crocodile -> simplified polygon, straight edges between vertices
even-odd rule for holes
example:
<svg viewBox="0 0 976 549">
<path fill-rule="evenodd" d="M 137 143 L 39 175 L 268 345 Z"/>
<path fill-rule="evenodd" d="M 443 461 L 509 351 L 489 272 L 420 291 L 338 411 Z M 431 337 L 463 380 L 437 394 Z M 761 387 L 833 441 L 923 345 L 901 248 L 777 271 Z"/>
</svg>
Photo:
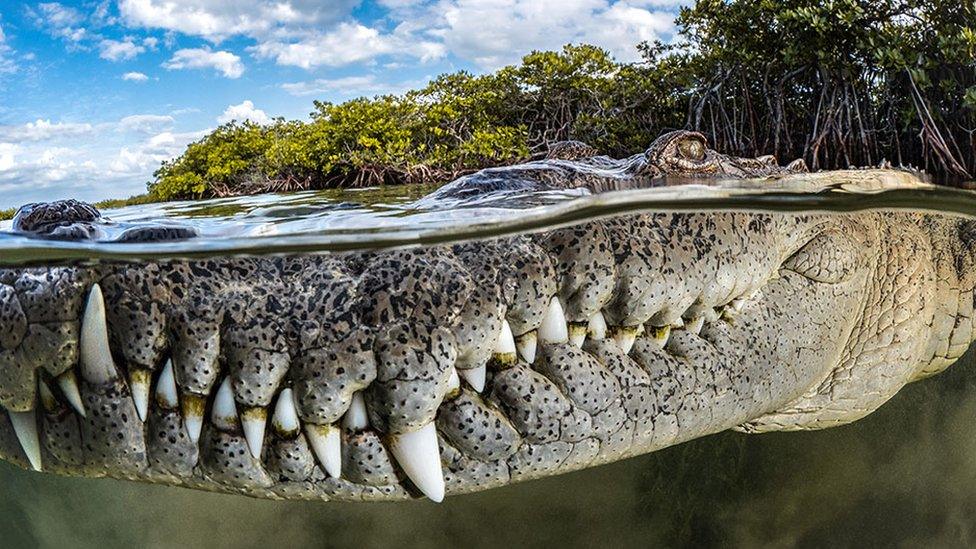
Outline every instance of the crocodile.
<svg viewBox="0 0 976 549">
<path fill-rule="evenodd" d="M 908 383 L 940 372 L 962 355 L 974 338 L 973 310 L 976 293 L 976 221 L 934 213 L 865 210 L 841 213 L 722 211 L 629 213 L 529 234 L 400 249 L 273 256 L 186 258 L 13 267 L 0 270 L 0 425 L 0 457 L 19 466 L 58 474 L 117 478 L 276 499 L 375 501 L 442 498 L 608 463 L 730 429 L 751 433 L 820 429 L 849 423 L 870 414 Z M 604 188 L 611 183 L 673 175 L 756 176 L 803 180 L 802 163 L 780 168 L 772 158 L 740 159 L 711 151 L 700 134 L 679 131 L 659 138 L 645 153 L 617 161 L 575 145 L 554 147 L 548 159 L 472 174 L 434 192 L 444 200 L 512 188 Z M 13 230 L 35 238 L 97 238 L 107 221 L 92 207 L 76 201 L 29 205 L 18 216 Z M 127 232 L 133 240 L 193 238 L 188 232 L 142 228 Z M 839 172 L 832 177 L 858 180 L 858 172 Z"/>
</svg>

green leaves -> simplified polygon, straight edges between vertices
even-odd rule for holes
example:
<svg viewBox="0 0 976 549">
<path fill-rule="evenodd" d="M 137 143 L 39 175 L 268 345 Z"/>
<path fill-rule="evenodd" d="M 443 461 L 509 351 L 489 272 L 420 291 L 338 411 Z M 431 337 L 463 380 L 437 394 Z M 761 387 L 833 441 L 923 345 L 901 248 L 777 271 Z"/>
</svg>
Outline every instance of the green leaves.
<svg viewBox="0 0 976 549">
<path fill-rule="evenodd" d="M 963 155 L 963 163 L 976 164 L 976 155 L 969 134 L 976 126 L 976 15 L 971 1 L 945 0 L 700 0 L 692 7 L 682 9 L 677 21 L 682 39 L 671 44 L 647 43 L 637 45 L 642 61 L 622 64 L 600 47 L 570 44 L 557 51 L 534 51 L 519 63 L 482 76 L 462 71 L 439 76 L 420 89 L 403 94 L 354 99 L 340 104 L 315 100 L 309 122 L 277 120 L 269 125 L 227 124 L 188 147 L 181 157 L 161 165 L 149 187 L 154 196 L 164 199 L 246 193 L 268 190 L 413 182 L 444 182 L 466 171 L 523 160 L 555 140 L 576 139 L 590 143 L 603 153 L 620 156 L 644 149 L 660 132 L 681 127 L 704 129 L 725 152 L 753 155 L 775 153 L 786 159 L 804 155 L 818 167 L 839 167 L 851 162 L 872 163 L 884 157 L 948 168 L 952 155 Z M 945 144 L 934 142 L 933 122 Z"/>
</svg>

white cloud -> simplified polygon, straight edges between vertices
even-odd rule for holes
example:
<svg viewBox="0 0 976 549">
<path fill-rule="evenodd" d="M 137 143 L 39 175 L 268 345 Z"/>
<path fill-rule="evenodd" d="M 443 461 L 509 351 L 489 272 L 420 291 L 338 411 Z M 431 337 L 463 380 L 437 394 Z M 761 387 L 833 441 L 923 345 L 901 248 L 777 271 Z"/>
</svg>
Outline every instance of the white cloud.
<svg viewBox="0 0 976 549">
<path fill-rule="evenodd" d="M 342 96 L 364 96 L 401 93 L 423 84 L 417 81 L 394 83 L 379 82 L 374 75 L 364 75 L 362 76 L 352 76 L 333 79 L 317 79 L 310 81 L 294 82 L 281 84 L 281 88 L 290 94 L 296 96 L 302 96 L 328 94 L 336 94 Z"/>
<path fill-rule="evenodd" d="M 259 124 L 268 124 L 273 121 L 264 111 L 256 108 L 251 100 L 246 100 L 239 104 L 228 106 L 222 114 L 218 117 L 217 121 L 222 124 L 231 122 L 235 120 L 241 122 L 246 120 Z"/>
<path fill-rule="evenodd" d="M 71 43 L 76 44 L 89 37 L 87 29 L 81 26 L 85 18 L 77 9 L 54 2 L 37 4 L 37 11 L 27 8 L 28 15 L 32 17 L 37 24 L 46 29 L 52 35 L 63 39 Z"/>
<path fill-rule="evenodd" d="M 164 161 L 181 154 L 188 144 L 203 137 L 212 130 L 207 129 L 195 132 L 175 133 L 167 131 L 156 134 L 133 146 L 122 146 L 116 155 L 108 160 L 107 167 L 108 173 L 111 177 L 120 178 L 148 178 L 153 171 Z"/>
<path fill-rule="evenodd" d="M 118 127 L 119 131 L 137 132 L 147 134 L 158 132 L 163 127 L 170 127 L 174 122 L 174 117 L 167 115 L 143 114 L 126 116 L 118 122 Z"/>
<path fill-rule="evenodd" d="M 250 49 L 260 58 L 273 58 L 279 65 L 290 65 L 308 69 L 323 66 L 335 67 L 358 62 L 368 61 L 380 56 L 387 55 L 403 56 L 416 58 L 423 62 L 444 57 L 446 52 L 442 44 L 418 36 L 403 28 L 399 28 L 391 33 L 383 33 L 376 29 L 357 23 L 344 22 L 327 32 L 309 35 L 297 41 L 265 41 Z"/>
<path fill-rule="evenodd" d="M 43 141 L 78 136 L 92 133 L 95 128 L 89 123 L 73 123 L 63 122 L 51 123 L 50 120 L 39 119 L 22 125 L 8 125 L 0 126 L 0 142 L 17 143 L 35 141 Z"/>
<path fill-rule="evenodd" d="M 128 72 L 123 75 L 122 78 L 125 81 L 144 82 L 148 80 L 148 76 L 144 73 L 138 72 L 132 71 L 134 72 Z"/>
<path fill-rule="evenodd" d="M 163 67 L 170 70 L 191 69 L 212 68 L 218 71 L 228 78 L 235 79 L 240 77 L 244 71 L 244 66 L 239 56 L 227 51 L 212 51 L 208 48 L 192 48 L 177 50 L 170 59 L 164 63 Z"/>
<path fill-rule="evenodd" d="M 15 164 L 16 156 L 20 149 L 19 145 L 12 143 L 0 143 L 0 172 L 11 170 Z"/>
<path fill-rule="evenodd" d="M 2 26 L 0 26 L 0 74 L 15 72 L 17 68 L 16 64 L 11 57 L 13 50 L 7 43 L 5 34 Z"/>
<path fill-rule="evenodd" d="M 613 2 L 606 0 L 442 0 L 426 11 L 413 13 L 411 24 L 426 26 L 429 34 L 439 37 L 450 52 L 488 68 L 492 68 L 515 61 L 532 49 L 557 49 L 568 42 L 589 43 L 606 48 L 622 60 L 635 60 L 638 56 L 635 46 L 640 42 L 670 35 L 674 30 L 674 13 L 661 8 L 681 4 L 674 0 L 660 1 L 620 0 Z"/>
<path fill-rule="evenodd" d="M 112 61 L 129 60 L 134 58 L 141 53 L 145 52 L 145 47 L 135 44 L 131 38 L 120 41 L 109 39 L 102 39 L 99 43 L 100 57 L 104 59 Z"/>
<path fill-rule="evenodd" d="M 346 16 L 359 2 L 355 0 L 337 0 L 326 2 L 314 0 L 119 0 L 118 9 L 124 21 L 130 25 L 162 29 L 205 38 L 216 43 L 230 36 L 243 35 L 254 37 L 264 36 L 278 32 L 292 32 L 295 28 L 320 26 Z"/>
</svg>

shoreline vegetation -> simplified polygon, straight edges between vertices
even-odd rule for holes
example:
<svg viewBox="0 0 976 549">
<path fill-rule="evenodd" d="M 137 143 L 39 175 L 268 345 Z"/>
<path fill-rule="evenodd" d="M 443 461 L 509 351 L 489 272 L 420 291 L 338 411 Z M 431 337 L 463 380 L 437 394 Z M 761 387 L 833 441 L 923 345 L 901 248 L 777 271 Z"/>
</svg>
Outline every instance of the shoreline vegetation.
<svg viewBox="0 0 976 549">
<path fill-rule="evenodd" d="M 924 169 L 940 178 L 972 179 L 976 173 L 976 9 L 970 0 L 789 0 L 701 0 L 678 14 L 675 43 L 640 43 L 638 62 L 618 62 L 606 51 L 591 45 L 567 45 L 560 51 L 531 52 L 518 63 L 481 76 L 462 71 L 439 76 L 419 90 L 334 103 L 316 100 L 309 121 L 277 119 L 267 125 L 234 122 L 220 126 L 156 170 L 145 195 L 99 203 L 103 208 L 170 200 L 231 196 L 269 192 L 414 183 L 442 183 L 478 169 L 528 160 L 556 141 L 575 139 L 594 145 L 601 153 L 619 157 L 643 150 L 661 133 L 680 127 L 704 132 L 718 151 L 741 156 L 772 154 L 781 159 L 804 158 L 812 170 L 877 165 L 883 160 Z"/>
</svg>

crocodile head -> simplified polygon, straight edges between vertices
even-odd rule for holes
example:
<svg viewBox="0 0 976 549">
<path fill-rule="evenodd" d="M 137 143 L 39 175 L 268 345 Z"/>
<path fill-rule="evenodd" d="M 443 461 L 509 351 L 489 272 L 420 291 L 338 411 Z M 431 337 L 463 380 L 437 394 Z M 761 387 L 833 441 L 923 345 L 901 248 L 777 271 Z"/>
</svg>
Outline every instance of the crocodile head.
<svg viewBox="0 0 976 549">
<path fill-rule="evenodd" d="M 645 153 L 649 169 L 656 175 L 701 176 L 758 177 L 808 172 L 805 162 L 801 159 L 797 159 L 785 167 L 779 166 L 776 157 L 769 155 L 755 158 L 739 157 L 722 154 L 710 148 L 706 137 L 698 132 L 678 130 L 663 135 L 653 142 Z"/>
<path fill-rule="evenodd" d="M 629 214 L 524 236 L 392 251 L 4 269 L 0 275 L 0 402 L 8 412 L 0 421 L 0 456 L 22 466 L 63 474 L 114 477 L 271 498 L 342 500 L 387 500 L 475 491 L 613 461 L 731 428 L 752 432 L 822 428 L 856 420 L 877 408 L 908 382 L 939 371 L 961 355 L 973 338 L 974 223 L 936 214 L 865 212 L 831 214 L 727 212 Z"/>
</svg>

